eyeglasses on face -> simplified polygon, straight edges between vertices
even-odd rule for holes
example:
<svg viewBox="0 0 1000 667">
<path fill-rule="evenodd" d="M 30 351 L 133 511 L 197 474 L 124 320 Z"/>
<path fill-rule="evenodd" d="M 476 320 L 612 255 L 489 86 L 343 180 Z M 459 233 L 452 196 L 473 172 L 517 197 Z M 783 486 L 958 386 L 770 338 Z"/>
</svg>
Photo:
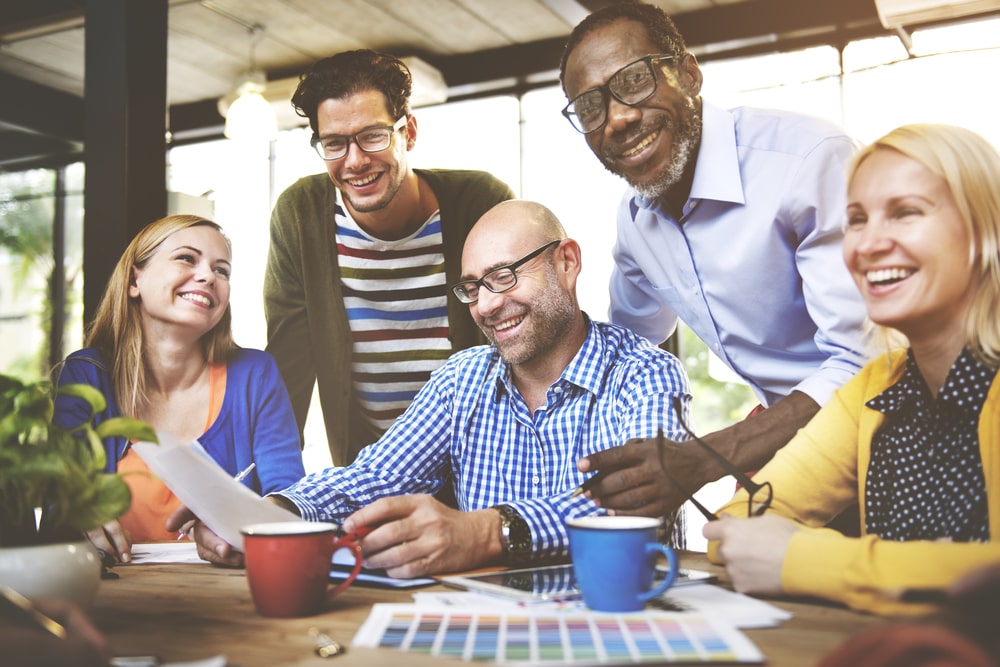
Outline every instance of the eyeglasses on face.
<svg viewBox="0 0 1000 667">
<path fill-rule="evenodd" d="M 626 65 L 617 71 L 601 86 L 585 91 L 569 102 L 561 111 L 577 131 L 587 134 L 600 130 L 606 123 L 610 95 L 623 104 L 634 106 L 651 97 L 656 90 L 657 78 L 652 63 L 664 60 L 677 59 L 676 55 L 647 55 Z"/>
<path fill-rule="evenodd" d="M 692 432 L 685 421 L 683 415 L 683 408 L 680 398 L 675 396 L 672 401 L 678 422 L 683 430 L 691 437 L 692 441 L 708 453 L 746 490 L 749 496 L 747 513 L 747 517 L 760 516 L 770 507 L 773 496 L 773 489 L 769 481 L 759 484 L 754 481 Z M 664 472 L 670 481 L 685 495 L 705 518 L 710 521 L 719 520 L 717 516 L 702 505 L 664 468 Z M 662 428 L 658 433 L 658 445 L 662 448 Z"/>
<path fill-rule="evenodd" d="M 526 263 L 537 257 L 547 250 L 559 244 L 562 240 L 555 240 L 547 243 L 511 264 L 494 269 L 477 280 L 463 281 L 452 286 L 452 291 L 461 303 L 472 304 L 478 301 L 480 287 L 484 287 L 494 293 L 501 293 L 512 289 L 517 283 L 517 269 Z"/>
<path fill-rule="evenodd" d="M 366 128 L 352 135 L 330 135 L 321 137 L 312 144 L 319 156 L 327 161 L 331 161 L 340 159 L 347 155 L 352 141 L 356 143 L 361 150 L 368 153 L 380 152 L 387 149 L 391 144 L 394 133 L 406 125 L 408 116 L 403 115 L 392 126 L 374 126 Z"/>
</svg>

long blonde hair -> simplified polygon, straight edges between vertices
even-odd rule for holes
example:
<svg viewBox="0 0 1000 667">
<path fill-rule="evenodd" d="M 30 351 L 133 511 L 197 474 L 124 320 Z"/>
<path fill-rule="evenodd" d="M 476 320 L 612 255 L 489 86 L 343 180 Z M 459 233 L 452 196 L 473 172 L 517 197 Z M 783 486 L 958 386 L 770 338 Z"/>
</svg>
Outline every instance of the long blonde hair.
<svg viewBox="0 0 1000 667">
<path fill-rule="evenodd" d="M 124 415 L 136 416 L 139 405 L 145 405 L 150 374 L 144 352 L 147 341 L 144 340 L 139 301 L 128 296 L 129 288 L 134 279 L 133 268 L 143 268 L 164 240 L 176 232 L 195 226 L 209 226 L 222 235 L 231 251 L 231 243 L 217 223 L 195 215 L 172 215 L 150 223 L 135 236 L 120 258 L 111 276 L 86 337 L 85 346 L 96 348 L 110 364 L 110 373 L 118 405 Z M 223 315 L 214 328 L 205 333 L 201 339 L 203 353 L 208 363 L 224 362 L 238 347 L 233 339 L 231 309 L 228 303 Z"/>
<path fill-rule="evenodd" d="M 1000 366 L 1000 319 L 996 312 L 1000 297 L 1000 179 L 1000 153 L 981 136 L 965 128 L 941 124 L 910 124 L 893 130 L 864 149 L 856 157 L 848 174 L 848 184 L 852 182 L 858 166 L 878 149 L 894 150 L 917 162 L 945 181 L 971 240 L 969 254 L 977 289 L 966 317 L 966 330 L 968 345 L 975 355 L 992 367 Z"/>
</svg>

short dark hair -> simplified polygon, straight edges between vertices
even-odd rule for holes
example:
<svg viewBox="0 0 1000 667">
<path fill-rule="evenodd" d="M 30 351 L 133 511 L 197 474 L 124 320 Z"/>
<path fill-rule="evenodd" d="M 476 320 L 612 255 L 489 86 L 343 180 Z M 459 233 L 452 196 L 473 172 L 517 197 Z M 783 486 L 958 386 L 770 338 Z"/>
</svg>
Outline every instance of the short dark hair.
<svg viewBox="0 0 1000 667">
<path fill-rule="evenodd" d="M 632 20 L 645 26 L 648 35 L 658 48 L 659 53 L 673 55 L 678 58 L 687 51 L 684 40 L 673 21 L 663 10 L 656 6 L 631 0 L 608 5 L 590 14 L 574 28 L 565 45 L 560 64 L 560 82 L 565 92 L 564 76 L 569 55 L 585 36 L 597 29 L 619 20 Z"/>
<path fill-rule="evenodd" d="M 318 106 L 324 99 L 340 99 L 368 90 L 378 91 L 384 96 L 388 110 L 395 120 L 409 112 L 409 100 L 412 90 L 412 77 L 405 63 L 395 56 L 364 49 L 343 52 L 320 60 L 300 76 L 300 80 L 291 102 L 297 114 L 309 120 L 314 142 L 318 139 Z"/>
</svg>

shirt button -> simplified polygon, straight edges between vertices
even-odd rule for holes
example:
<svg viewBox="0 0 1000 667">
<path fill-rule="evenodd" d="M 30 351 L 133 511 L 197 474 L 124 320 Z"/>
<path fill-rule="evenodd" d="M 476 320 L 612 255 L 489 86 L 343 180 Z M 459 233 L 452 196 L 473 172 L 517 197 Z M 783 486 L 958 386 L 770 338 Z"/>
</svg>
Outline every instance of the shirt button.
<svg viewBox="0 0 1000 667">
<path fill-rule="evenodd" d="M 554 393 L 559 394 L 561 394 L 563 391 L 564 390 L 560 387 L 554 387 L 553 389 Z"/>
<path fill-rule="evenodd" d="M 536 486 L 537 485 L 540 483 L 540 477 L 536 475 L 536 476 L 533 477 L 533 482 Z"/>
</svg>

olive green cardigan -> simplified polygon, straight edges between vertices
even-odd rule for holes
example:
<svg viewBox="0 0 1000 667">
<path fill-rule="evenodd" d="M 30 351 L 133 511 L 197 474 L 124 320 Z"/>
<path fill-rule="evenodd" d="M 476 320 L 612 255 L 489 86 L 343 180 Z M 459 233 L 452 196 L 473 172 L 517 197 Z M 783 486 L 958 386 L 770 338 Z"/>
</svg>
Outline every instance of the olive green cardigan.
<svg viewBox="0 0 1000 667">
<path fill-rule="evenodd" d="M 359 451 L 382 435 L 364 420 L 352 384 L 352 340 L 342 292 L 335 235 L 334 212 L 337 190 L 326 173 L 301 178 L 281 194 L 272 212 L 270 224 L 270 244 L 264 279 L 264 300 L 268 342 L 267 350 L 275 357 L 289 393 L 300 433 L 304 427 L 314 385 L 318 381 L 320 399 L 333 465 L 345 465 L 353 461 Z M 510 187 L 486 172 L 457 170 L 414 170 L 431 188 L 437 197 L 441 218 L 447 283 L 452 284 L 460 279 L 462 246 L 469 230 L 483 213 L 499 202 L 514 197 Z M 448 298 L 449 334 L 453 351 L 486 342 L 468 312 L 468 306 Z"/>
</svg>

